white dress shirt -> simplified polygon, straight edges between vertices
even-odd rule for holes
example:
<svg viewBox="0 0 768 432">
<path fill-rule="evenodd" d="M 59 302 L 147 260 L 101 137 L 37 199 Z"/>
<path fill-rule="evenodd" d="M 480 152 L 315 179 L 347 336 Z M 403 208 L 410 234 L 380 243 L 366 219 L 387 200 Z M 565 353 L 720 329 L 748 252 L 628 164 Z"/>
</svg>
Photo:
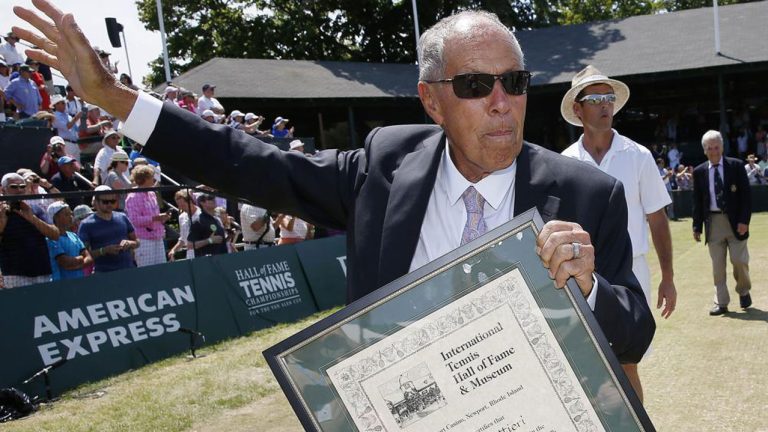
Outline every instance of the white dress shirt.
<svg viewBox="0 0 768 432">
<path fill-rule="evenodd" d="M 450 143 L 447 143 L 440 160 L 434 187 L 430 196 L 415 253 L 410 266 L 410 272 L 452 251 L 461 245 L 462 233 L 466 222 L 467 212 L 461 196 L 469 186 L 473 186 L 485 199 L 483 218 L 489 231 L 512 219 L 514 215 L 514 184 L 516 169 L 516 161 L 507 168 L 493 173 L 474 184 L 468 181 L 458 170 L 449 156 Z"/>
</svg>

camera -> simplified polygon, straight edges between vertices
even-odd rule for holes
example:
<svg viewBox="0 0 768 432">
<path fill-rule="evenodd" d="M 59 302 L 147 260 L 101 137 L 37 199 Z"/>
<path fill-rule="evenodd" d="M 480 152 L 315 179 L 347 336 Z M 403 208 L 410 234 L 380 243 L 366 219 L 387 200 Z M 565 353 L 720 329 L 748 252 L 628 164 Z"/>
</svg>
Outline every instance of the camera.
<svg viewBox="0 0 768 432">
<path fill-rule="evenodd" d="M 21 201 L 17 200 L 15 200 L 9 202 L 11 211 L 12 210 L 21 210 Z"/>
</svg>

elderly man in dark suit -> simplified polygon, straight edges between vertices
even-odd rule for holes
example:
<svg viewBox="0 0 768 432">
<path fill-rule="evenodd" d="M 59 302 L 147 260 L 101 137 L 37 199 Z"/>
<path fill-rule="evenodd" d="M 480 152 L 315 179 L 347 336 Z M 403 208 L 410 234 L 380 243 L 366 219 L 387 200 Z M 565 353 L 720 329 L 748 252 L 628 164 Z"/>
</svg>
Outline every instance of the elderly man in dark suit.
<svg viewBox="0 0 768 432">
<path fill-rule="evenodd" d="M 30 10 L 17 7 L 15 13 L 41 30 L 51 41 L 19 28 L 20 36 L 47 50 L 29 53 L 60 70 L 83 96 L 126 121 L 124 133 L 136 141 L 146 143 L 145 153 L 221 190 L 242 196 L 263 207 L 348 232 L 348 301 L 352 301 L 458 247 L 535 205 L 548 221 L 537 240 L 539 255 L 559 288 L 571 277 L 575 278 L 620 361 L 638 362 L 654 334 L 655 324 L 631 268 L 631 247 L 627 232 L 627 212 L 622 185 L 600 171 L 523 141 L 523 127 L 530 74 L 524 70 L 523 54 L 513 33 L 492 14 L 470 11 L 444 19 L 422 35 L 419 45 L 419 94 L 426 111 L 438 125 L 391 126 L 372 131 L 362 149 L 344 152 L 330 149 L 310 158 L 295 152 L 284 152 L 231 128 L 214 126 L 183 110 L 119 85 L 103 67 L 70 15 L 65 15 L 44 0 L 35 0 L 35 5 L 53 21 L 53 28 Z M 79 58 L 78 63 L 57 59 Z"/>
<path fill-rule="evenodd" d="M 747 245 L 751 215 L 751 192 L 749 182 L 743 164 L 740 160 L 723 156 L 723 141 L 720 132 L 710 130 L 703 135 L 702 144 L 708 160 L 695 168 L 693 174 L 693 237 L 699 243 L 703 225 L 705 229 L 705 241 L 708 245 L 713 267 L 715 290 L 714 306 L 709 313 L 713 316 L 723 315 L 728 312 L 730 298 L 727 286 L 726 257 L 729 252 L 736 282 L 736 292 L 740 295 L 740 308 L 745 309 L 753 304 L 750 293 L 751 283 L 749 272 L 749 255 Z"/>
</svg>

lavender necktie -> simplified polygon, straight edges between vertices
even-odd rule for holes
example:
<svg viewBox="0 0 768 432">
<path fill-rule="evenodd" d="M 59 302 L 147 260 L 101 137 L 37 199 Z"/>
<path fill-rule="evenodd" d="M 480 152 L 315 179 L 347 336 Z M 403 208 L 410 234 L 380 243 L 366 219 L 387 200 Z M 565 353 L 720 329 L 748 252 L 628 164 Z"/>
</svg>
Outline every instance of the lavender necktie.
<svg viewBox="0 0 768 432">
<path fill-rule="evenodd" d="M 472 185 L 465 190 L 462 196 L 467 212 L 467 218 L 462 235 L 461 246 L 477 238 L 482 235 L 487 231 L 487 227 L 483 215 L 485 200 Z"/>
</svg>

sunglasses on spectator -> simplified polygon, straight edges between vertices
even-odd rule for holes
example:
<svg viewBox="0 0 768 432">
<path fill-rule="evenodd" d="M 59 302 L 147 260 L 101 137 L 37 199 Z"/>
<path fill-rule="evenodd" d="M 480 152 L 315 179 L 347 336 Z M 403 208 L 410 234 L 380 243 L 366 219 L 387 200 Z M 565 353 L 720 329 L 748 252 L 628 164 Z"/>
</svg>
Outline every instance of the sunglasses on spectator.
<svg viewBox="0 0 768 432">
<path fill-rule="evenodd" d="M 26 187 L 26 185 L 18 184 L 9 184 L 7 188 L 19 190 L 27 188 Z"/>
<path fill-rule="evenodd" d="M 450 79 L 432 80 L 425 80 L 426 83 L 452 83 L 453 91 L 458 98 L 467 99 L 472 99 L 485 97 L 491 94 L 496 80 L 501 81 L 503 87 L 506 93 L 510 95 L 522 95 L 527 93 L 530 84 L 531 72 L 527 71 L 512 71 L 499 75 L 480 73 L 475 73 L 459 74 Z"/>
<path fill-rule="evenodd" d="M 114 204 L 118 201 L 115 199 L 99 199 L 98 201 L 103 204 Z"/>
<path fill-rule="evenodd" d="M 592 105 L 600 105 L 606 103 L 613 104 L 616 100 L 616 95 L 611 93 L 612 94 L 593 94 L 587 95 L 578 100 L 582 102 Z"/>
</svg>

